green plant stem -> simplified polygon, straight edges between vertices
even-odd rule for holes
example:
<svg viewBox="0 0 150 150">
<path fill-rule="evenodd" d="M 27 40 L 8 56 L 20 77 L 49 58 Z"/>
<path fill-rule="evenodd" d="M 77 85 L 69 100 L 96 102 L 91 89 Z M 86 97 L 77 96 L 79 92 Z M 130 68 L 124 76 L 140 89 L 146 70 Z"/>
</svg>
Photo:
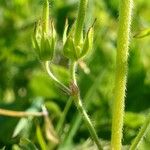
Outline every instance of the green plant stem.
<svg viewBox="0 0 150 150">
<path fill-rule="evenodd" d="M 76 74 L 77 63 L 76 62 L 72 62 L 71 60 L 70 65 L 70 71 L 71 79 L 72 81 L 70 82 L 72 82 L 76 85 L 77 85 Z"/>
<path fill-rule="evenodd" d="M 57 83 L 58 86 L 64 91 L 68 94 L 70 94 L 70 89 L 66 86 L 54 76 L 50 69 L 51 62 L 50 61 L 46 61 L 45 64 L 46 70 L 51 79 L 56 83 Z"/>
<path fill-rule="evenodd" d="M 73 101 L 72 97 L 71 96 L 68 100 L 63 112 L 59 121 L 56 128 L 57 133 L 59 134 L 62 130 L 64 122 L 65 122 L 66 116 L 71 106 Z M 72 79 L 74 83 L 76 83 L 75 74 L 76 67 L 76 63 L 72 64 L 74 63 L 71 63 L 70 68 L 70 74 Z"/>
<path fill-rule="evenodd" d="M 49 1 L 48 0 L 44 0 L 43 14 L 42 20 L 43 22 L 43 26 L 42 27 L 43 33 L 48 33 L 49 27 Z"/>
<path fill-rule="evenodd" d="M 135 150 L 139 147 L 138 146 L 147 132 L 145 131 L 147 131 L 149 126 L 150 126 L 150 117 L 148 117 L 145 124 L 143 126 L 140 130 L 138 134 L 134 140 L 130 148 L 130 150 Z"/>
<path fill-rule="evenodd" d="M 114 98 L 113 108 L 112 125 L 112 129 L 111 146 L 112 150 L 121 150 L 122 145 L 121 140 L 122 142 L 122 132 L 123 124 L 124 108 L 125 94 L 127 78 L 128 60 L 128 52 L 129 42 L 130 28 L 131 22 L 132 4 L 132 0 L 120 0 L 119 19 L 118 39 L 117 42 L 117 51 L 116 66 L 115 85 Z"/>
<path fill-rule="evenodd" d="M 78 129 L 81 123 L 82 119 L 82 116 L 81 118 L 80 114 L 77 113 L 73 118 L 73 119 L 71 123 L 71 127 L 70 125 L 68 133 L 65 135 L 64 142 L 67 145 L 71 143 L 74 137 L 75 136 Z M 105 71 L 104 68 L 102 73 L 100 69 L 98 76 L 97 74 L 97 76 L 94 80 L 93 83 L 88 90 L 84 98 L 84 104 L 87 109 L 91 103 L 90 104 L 91 97 L 96 91 L 97 87 L 99 86 L 100 82 L 105 74 L 106 74 L 106 69 Z"/>
<path fill-rule="evenodd" d="M 83 32 L 83 29 L 85 17 L 87 5 L 88 4 L 88 0 L 80 0 L 80 2 L 78 12 L 78 16 L 76 21 L 75 36 L 75 43 L 78 45 L 79 44 L 81 39 L 83 35 L 82 36 Z"/>
<path fill-rule="evenodd" d="M 82 102 L 80 96 L 77 96 L 75 99 L 77 108 L 80 114 L 81 114 L 84 121 L 86 125 L 87 126 L 92 138 L 97 146 L 99 150 L 102 150 L 103 149 L 101 145 L 97 134 L 89 117 L 87 114 L 87 111 L 86 113 L 84 106 L 83 108 Z"/>
<path fill-rule="evenodd" d="M 73 91 L 74 91 L 72 96 L 76 105 L 77 108 L 84 121 L 86 125 L 87 126 L 92 138 L 97 146 L 99 150 L 102 150 L 103 149 L 101 145 L 97 134 L 91 121 L 82 103 L 82 101 L 80 95 L 80 91 L 78 87 L 75 73 L 77 65 L 76 62 L 72 62 L 71 65 L 72 70 L 71 68 L 72 82 L 74 83 L 71 83 L 74 89 Z"/>
<path fill-rule="evenodd" d="M 72 104 L 72 100 L 73 101 L 71 96 L 68 100 L 66 105 L 63 111 L 61 116 L 57 125 L 56 130 L 58 134 L 59 135 L 60 135 L 62 130 L 63 130 L 63 126 L 68 112 Z"/>
</svg>

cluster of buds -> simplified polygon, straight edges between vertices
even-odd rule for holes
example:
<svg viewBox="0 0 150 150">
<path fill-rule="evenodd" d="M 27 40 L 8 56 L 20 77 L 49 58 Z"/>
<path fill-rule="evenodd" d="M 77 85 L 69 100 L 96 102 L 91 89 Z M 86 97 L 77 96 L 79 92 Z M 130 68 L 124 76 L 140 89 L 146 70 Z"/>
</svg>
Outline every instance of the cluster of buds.
<svg viewBox="0 0 150 150">
<path fill-rule="evenodd" d="M 47 61 L 52 60 L 55 47 L 56 39 L 56 32 L 55 30 L 53 21 L 49 19 L 49 4 L 48 0 L 45 0 L 44 4 L 43 13 L 42 19 L 36 23 L 33 38 L 33 43 L 34 49 L 35 49 L 38 56 L 41 61 Z"/>
<path fill-rule="evenodd" d="M 84 36 L 83 31 L 83 27 L 84 19 L 80 19 L 80 18 L 84 18 L 84 16 L 82 17 L 79 16 L 77 20 L 68 33 L 68 21 L 66 21 L 65 30 L 64 29 L 63 40 L 63 50 L 64 56 L 65 56 L 73 61 L 76 61 L 86 56 L 88 52 L 92 49 L 93 39 L 93 25 L 92 25 Z M 52 60 L 55 48 L 56 42 L 56 30 L 55 30 L 53 21 L 49 19 L 49 4 L 48 0 L 44 0 L 44 4 L 43 13 L 42 19 L 36 23 L 33 38 L 33 44 L 35 49 L 38 56 L 41 61 L 48 61 Z"/>
<path fill-rule="evenodd" d="M 75 35 L 76 30 L 75 29 L 75 25 L 73 25 L 69 33 L 67 35 L 68 29 L 68 21 L 66 21 L 65 30 L 64 29 L 63 40 L 63 52 L 66 57 L 72 60 L 76 61 L 86 56 L 88 52 L 92 49 L 93 39 L 93 26 L 90 27 L 85 36 L 83 36 L 83 32 L 81 32 L 81 37 L 79 41 L 76 40 Z"/>
</svg>

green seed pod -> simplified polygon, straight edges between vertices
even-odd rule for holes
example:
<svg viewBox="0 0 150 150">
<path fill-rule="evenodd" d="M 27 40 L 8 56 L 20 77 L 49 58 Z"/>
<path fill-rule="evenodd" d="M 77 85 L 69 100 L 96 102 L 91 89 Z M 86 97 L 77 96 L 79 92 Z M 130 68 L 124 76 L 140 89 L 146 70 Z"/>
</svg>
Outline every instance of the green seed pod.
<svg viewBox="0 0 150 150">
<path fill-rule="evenodd" d="M 75 34 L 74 25 L 71 29 L 67 37 L 68 24 L 68 22 L 65 27 L 63 38 L 63 42 L 64 46 L 63 51 L 65 56 L 70 59 L 72 60 L 76 60 L 76 61 L 81 58 L 87 55 L 87 54 L 90 50 L 91 48 L 92 50 L 93 36 L 93 26 L 91 27 L 90 28 L 87 33 L 84 39 L 82 37 L 80 40 L 79 44 L 75 43 L 75 39 L 74 32 Z"/>
<path fill-rule="evenodd" d="M 40 60 L 45 61 L 52 60 L 55 47 L 56 39 L 56 33 L 53 22 L 49 20 L 49 5 L 48 0 L 45 0 L 43 11 L 43 16 L 40 23 L 39 21 L 35 26 L 35 28 L 33 38 L 33 45 Z"/>
<path fill-rule="evenodd" d="M 40 47 L 41 45 L 40 50 L 40 55 L 39 56 L 42 61 L 51 60 L 53 57 L 53 50 L 52 43 L 52 39 L 48 39 L 48 37 L 44 35 L 43 35 L 41 39 L 41 41 L 40 45 L 41 43 Z"/>
<path fill-rule="evenodd" d="M 66 21 L 64 32 L 63 37 L 63 46 L 64 44 L 63 48 L 63 52 L 64 56 L 65 56 L 70 59 L 73 60 L 77 60 L 77 56 L 76 51 L 74 40 L 74 24 L 72 27 L 69 33 L 68 34 L 67 36 L 68 26 L 68 21 Z"/>
<path fill-rule="evenodd" d="M 67 38 L 63 48 L 63 52 L 66 57 L 72 60 L 77 60 L 77 57 L 76 50 L 73 38 L 71 36 Z"/>
</svg>

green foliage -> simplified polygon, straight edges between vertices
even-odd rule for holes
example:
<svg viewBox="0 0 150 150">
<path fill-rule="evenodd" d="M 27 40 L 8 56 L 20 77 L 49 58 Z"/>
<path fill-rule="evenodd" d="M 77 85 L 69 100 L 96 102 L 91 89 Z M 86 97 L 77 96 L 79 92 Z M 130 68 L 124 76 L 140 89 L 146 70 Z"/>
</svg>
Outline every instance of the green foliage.
<svg viewBox="0 0 150 150">
<path fill-rule="evenodd" d="M 23 137 L 20 141 L 19 145 L 20 147 L 20 149 L 25 150 L 37 150 L 36 146 L 29 140 L 24 138 Z"/>
<path fill-rule="evenodd" d="M 150 145 L 150 140 L 149 142 L 150 138 L 150 118 L 148 117 L 146 121 L 140 130 L 137 136 L 132 143 L 130 149 L 131 150 L 137 149 L 138 150 L 148 150 Z"/>
<path fill-rule="evenodd" d="M 135 35 L 133 36 L 136 38 L 143 38 L 150 35 L 150 29 L 145 29 L 141 31 Z"/>
<path fill-rule="evenodd" d="M 43 61 L 52 60 L 54 51 L 55 50 L 56 36 L 56 32 L 54 27 L 54 23 L 51 21 L 50 23 L 49 14 L 49 4 L 48 0 L 45 0 L 44 2 L 43 11 L 43 15 L 41 20 L 41 24 L 39 21 L 35 26 L 35 28 L 33 38 L 33 45 L 37 54 L 38 58 Z"/>
<path fill-rule="evenodd" d="M 92 50 L 93 40 L 94 33 L 93 28 L 94 27 L 90 27 L 86 34 L 85 39 L 81 38 L 80 42 L 77 44 L 75 41 L 75 25 L 73 25 L 70 31 L 67 36 L 68 25 L 66 23 L 64 32 L 63 37 L 63 43 L 64 45 L 63 50 L 64 56 L 65 56 L 70 59 L 74 61 L 76 61 L 82 58 L 87 55 L 88 52 Z M 82 36 L 83 38 L 83 35 Z"/>
<path fill-rule="evenodd" d="M 40 146 L 42 150 L 47 150 L 47 147 L 43 136 L 41 130 L 39 126 L 37 126 L 36 129 L 36 135 Z"/>
<path fill-rule="evenodd" d="M 4 147 L 0 149 L 1 150 L 5 150 L 5 147 Z"/>
<path fill-rule="evenodd" d="M 56 129 L 58 122 L 65 107 L 68 97 L 60 90 L 46 74 L 42 65 L 38 61 L 33 48 L 32 49 L 31 35 L 33 35 L 34 22 L 41 18 L 43 0 L 1 0 L 0 3 L 0 108 L 24 111 L 34 107 L 36 111 L 40 111 L 43 104 L 47 107 L 49 114 L 49 118 Z M 97 18 L 94 28 L 94 39 L 93 50 L 88 56 L 84 58 L 84 62 L 80 62 L 79 68 L 76 73 L 84 103 L 93 122 L 99 137 L 110 142 L 111 122 L 111 117 L 114 82 L 116 47 L 116 42 L 118 22 L 118 0 L 90 0 L 86 17 L 86 22 L 84 28 L 84 39 L 93 21 Z M 142 29 L 149 29 L 150 15 L 150 1 L 141 0 L 137 0 L 134 7 L 132 32 L 143 38 L 131 38 L 130 54 L 129 59 L 129 71 L 126 95 L 126 110 L 123 140 L 124 145 L 130 145 L 138 133 L 140 126 L 144 124 L 145 120 L 149 112 L 150 102 L 150 61 L 149 40 L 150 36 L 145 36 L 149 33 L 146 31 L 138 32 Z M 52 70 L 59 80 L 61 80 L 66 86 L 70 82 L 70 78 L 68 70 L 68 62 L 62 54 L 63 45 L 62 38 L 64 30 L 66 18 L 68 18 L 68 30 L 66 34 L 66 38 L 77 16 L 77 0 L 64 1 L 56 0 L 50 2 L 50 15 L 54 20 L 58 34 L 58 42 L 55 48 L 55 53 L 53 61 L 56 65 L 52 66 Z M 35 130 L 38 124 L 40 128 L 47 147 L 57 148 L 56 144 L 49 140 L 45 133 L 45 122 L 43 118 L 27 119 L 27 121 L 20 123 L 20 119 L 0 116 L 0 148 L 11 149 L 20 149 L 19 145 L 19 141 L 21 137 L 29 138 L 31 142 L 35 144 L 38 149 L 41 149 Z M 71 106 L 63 127 L 60 138 L 64 139 L 64 143 L 60 143 L 60 147 L 67 149 L 72 149 L 74 148 L 81 149 L 87 145 L 87 149 L 93 147 L 93 143 L 87 144 L 86 140 L 90 137 L 87 129 L 75 108 Z M 141 146 L 149 144 L 149 132 L 141 142 Z M 39 107 L 36 107 L 36 102 L 40 99 L 42 100 Z M 22 127 L 15 133 L 19 123 Z M 18 136 L 13 138 L 13 133 Z"/>
</svg>

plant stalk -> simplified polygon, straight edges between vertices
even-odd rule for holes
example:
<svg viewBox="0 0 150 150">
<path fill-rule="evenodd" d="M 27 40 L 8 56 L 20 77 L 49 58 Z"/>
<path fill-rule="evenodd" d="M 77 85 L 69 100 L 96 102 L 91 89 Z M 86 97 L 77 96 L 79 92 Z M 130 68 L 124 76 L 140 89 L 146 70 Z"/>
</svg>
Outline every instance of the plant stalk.
<svg viewBox="0 0 150 150">
<path fill-rule="evenodd" d="M 83 37 L 82 38 L 83 34 L 83 29 L 84 23 L 86 12 L 88 1 L 89 0 L 80 0 L 80 2 L 78 12 L 78 16 L 76 21 L 75 36 L 75 42 L 77 45 L 81 42 L 80 41 Z"/>
<path fill-rule="evenodd" d="M 50 61 L 46 61 L 45 63 L 45 67 L 48 74 L 52 80 L 56 83 L 57 83 L 58 86 L 65 92 L 70 95 L 70 89 L 66 86 L 60 81 L 55 77 L 51 71 L 50 67 L 51 63 Z"/>
<path fill-rule="evenodd" d="M 66 117 L 70 108 L 72 104 L 72 100 L 73 101 L 71 96 L 68 100 L 66 105 L 59 120 L 57 125 L 56 130 L 58 134 L 58 135 L 62 135 L 60 133 L 62 132 L 64 123 L 66 119 Z"/>
<path fill-rule="evenodd" d="M 0 116 L 16 117 L 31 117 L 29 116 L 40 117 L 48 115 L 46 114 L 48 113 L 42 112 L 31 112 L 19 111 L 15 111 L 3 109 L 0 109 Z"/>
<path fill-rule="evenodd" d="M 103 149 L 101 145 L 97 134 L 91 121 L 82 103 L 82 101 L 80 95 L 80 91 L 78 87 L 75 73 L 77 65 L 76 62 L 72 62 L 71 65 L 72 70 L 71 68 L 72 82 L 71 84 L 72 88 L 71 86 L 72 92 L 72 96 L 74 100 L 76 106 L 86 125 L 87 126 L 92 138 L 97 146 L 99 150 L 102 150 Z"/>
<path fill-rule="evenodd" d="M 59 135 L 62 130 L 64 122 L 65 122 L 66 116 L 71 106 L 73 101 L 72 97 L 71 96 L 68 100 L 66 105 L 63 111 L 60 119 L 57 125 L 56 130 Z M 76 83 L 75 74 L 76 67 L 76 63 L 73 64 L 72 62 L 70 65 L 70 74 L 72 79 L 74 83 Z"/>
<path fill-rule="evenodd" d="M 129 150 L 135 150 L 139 147 L 138 146 L 144 137 L 147 132 L 148 128 L 150 125 L 150 115 L 147 119 L 145 124 L 143 125 L 138 134 L 134 140 Z"/>
<path fill-rule="evenodd" d="M 44 34 L 45 33 L 48 33 L 49 29 L 49 1 L 48 0 L 44 0 L 43 14 L 42 18 L 43 17 L 42 19 L 43 23 L 42 29 Z"/>
<path fill-rule="evenodd" d="M 125 102 L 125 95 L 127 78 L 128 62 L 129 39 L 130 33 L 131 18 L 132 10 L 132 0 L 120 0 L 119 17 L 119 27 L 118 31 L 117 48 L 116 68 L 115 83 L 114 95 L 113 110 L 112 123 L 112 127 L 111 146 L 112 150 L 121 150 L 122 146 L 122 138 L 123 122 Z"/>
</svg>

